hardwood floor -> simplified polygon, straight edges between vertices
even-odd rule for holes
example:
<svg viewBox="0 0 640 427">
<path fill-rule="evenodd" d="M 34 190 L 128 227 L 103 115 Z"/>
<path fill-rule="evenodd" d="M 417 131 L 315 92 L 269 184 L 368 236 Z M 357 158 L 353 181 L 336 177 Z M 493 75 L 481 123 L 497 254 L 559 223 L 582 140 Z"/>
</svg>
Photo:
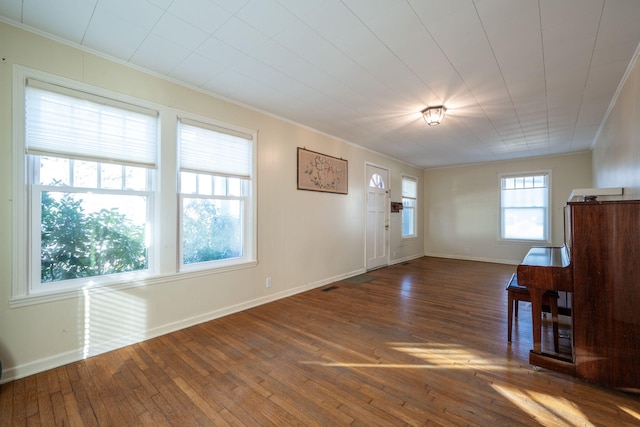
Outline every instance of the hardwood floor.
<svg viewBox="0 0 640 427">
<path fill-rule="evenodd" d="M 520 317 L 514 327 L 513 344 L 507 344 L 506 295 L 504 288 L 515 266 L 427 257 L 367 273 L 375 278 L 360 284 L 340 282 L 203 324 L 0 386 L 0 426 L 45 425 L 127 426 L 136 425 L 206 426 L 211 425 L 437 425 L 512 426 L 521 425 L 576 426 L 640 425 L 640 398 L 595 386 L 554 372 L 534 369 L 527 362 L 532 343 L 530 307 L 521 302 Z M 550 325 L 544 339 L 551 345 Z"/>
</svg>

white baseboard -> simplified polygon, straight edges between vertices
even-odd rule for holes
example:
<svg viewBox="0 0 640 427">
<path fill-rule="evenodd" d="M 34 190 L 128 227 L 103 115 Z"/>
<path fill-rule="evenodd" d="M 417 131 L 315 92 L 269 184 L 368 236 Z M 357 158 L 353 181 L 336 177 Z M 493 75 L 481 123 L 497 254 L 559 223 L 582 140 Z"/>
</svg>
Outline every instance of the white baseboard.
<svg viewBox="0 0 640 427">
<path fill-rule="evenodd" d="M 405 262 L 407 262 L 423 257 L 423 255 L 414 255 L 406 257 L 398 259 L 397 259 L 390 261 L 390 265 L 394 265 L 399 264 Z"/>
<path fill-rule="evenodd" d="M 440 258 L 455 259 L 473 261 L 492 263 L 504 264 L 513 265 L 518 265 L 519 263 L 518 261 L 503 259 L 488 258 L 478 257 L 464 256 L 451 254 L 429 253 L 425 253 L 424 256 Z"/>
</svg>

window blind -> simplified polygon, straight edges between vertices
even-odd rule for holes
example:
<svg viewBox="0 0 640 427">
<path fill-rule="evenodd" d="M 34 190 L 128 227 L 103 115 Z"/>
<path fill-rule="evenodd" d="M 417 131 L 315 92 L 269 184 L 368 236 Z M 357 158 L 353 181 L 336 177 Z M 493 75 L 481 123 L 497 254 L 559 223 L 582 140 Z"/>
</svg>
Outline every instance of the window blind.
<svg viewBox="0 0 640 427">
<path fill-rule="evenodd" d="M 157 164 L 157 141 L 158 137 L 157 112 L 152 110 L 35 80 L 29 78 L 25 91 L 25 146 L 27 154 L 45 155 L 115 163 L 155 168 Z"/>
<path fill-rule="evenodd" d="M 219 127 L 187 119 L 181 118 L 179 127 L 180 141 L 180 170 L 185 172 L 206 173 L 246 179 L 250 179 L 252 172 L 252 146 L 253 136 L 249 134 Z"/>
<path fill-rule="evenodd" d="M 417 182 L 411 178 L 403 177 L 402 182 L 402 197 L 416 198 L 417 194 Z"/>
</svg>

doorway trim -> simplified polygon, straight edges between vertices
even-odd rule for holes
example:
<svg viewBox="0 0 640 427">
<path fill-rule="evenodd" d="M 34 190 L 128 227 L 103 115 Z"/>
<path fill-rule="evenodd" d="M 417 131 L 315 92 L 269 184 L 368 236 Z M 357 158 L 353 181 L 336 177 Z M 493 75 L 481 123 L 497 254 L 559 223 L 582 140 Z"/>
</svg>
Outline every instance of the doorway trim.
<svg viewBox="0 0 640 427">
<path fill-rule="evenodd" d="M 365 226 L 364 241 L 365 251 L 365 270 L 368 271 L 383 267 L 388 266 L 390 258 L 389 255 L 389 222 L 390 216 L 389 211 L 390 189 L 390 173 L 389 168 L 369 162 L 365 162 L 364 220 Z M 371 177 L 375 174 L 380 175 L 384 184 L 384 188 L 370 186 Z M 370 200 L 371 195 L 375 200 Z"/>
</svg>

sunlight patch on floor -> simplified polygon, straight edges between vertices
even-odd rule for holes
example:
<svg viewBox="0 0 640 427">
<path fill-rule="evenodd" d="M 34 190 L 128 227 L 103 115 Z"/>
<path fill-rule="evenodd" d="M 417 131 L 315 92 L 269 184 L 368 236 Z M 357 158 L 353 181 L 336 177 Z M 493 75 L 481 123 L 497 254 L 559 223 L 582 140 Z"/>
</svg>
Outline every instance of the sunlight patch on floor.
<svg viewBox="0 0 640 427">
<path fill-rule="evenodd" d="M 583 426 L 587 427 L 594 426 L 587 418 L 583 412 L 572 402 L 555 394 L 554 395 L 520 389 L 515 387 L 495 384 L 491 384 L 492 388 L 534 419 L 544 425 L 551 425 L 565 427 L 574 427 Z"/>
<path fill-rule="evenodd" d="M 640 425 L 640 412 L 637 411 L 627 407 L 618 405 L 619 408 L 626 413 L 638 420 Z"/>
<path fill-rule="evenodd" d="M 306 361 L 300 363 L 332 367 L 372 368 L 409 369 L 449 369 L 495 371 L 502 371 L 515 369 L 497 360 L 474 353 L 463 347 L 446 344 L 430 343 L 426 344 L 408 343 L 388 343 L 391 349 L 411 356 L 421 361 L 417 363 L 364 363 L 341 361 Z"/>
<path fill-rule="evenodd" d="M 427 369 L 440 368 L 439 366 L 429 365 L 400 364 L 368 363 L 337 362 L 307 361 L 301 361 L 300 363 L 308 365 L 317 365 L 327 367 L 337 367 L 360 368 L 377 368 L 400 369 Z"/>
<path fill-rule="evenodd" d="M 367 362 L 363 363 L 343 361 L 307 361 L 301 363 L 326 367 L 377 369 L 418 369 L 427 370 L 432 369 L 484 371 L 514 371 L 522 367 L 507 364 L 502 360 L 485 355 L 481 352 L 475 352 L 461 345 L 436 343 L 389 342 L 389 348 L 413 357 L 417 363 L 383 363 Z M 516 386 L 495 384 L 489 380 L 488 385 L 509 402 L 542 425 L 565 427 L 591 427 L 595 425 L 589 419 L 578 404 L 555 393 L 544 393 Z M 619 409 L 640 421 L 640 413 L 634 409 L 618 405 Z"/>
<path fill-rule="evenodd" d="M 445 344 L 433 343 L 424 344 L 408 343 L 389 343 L 392 349 L 430 363 L 426 366 L 433 367 L 455 369 L 471 369 L 494 370 L 502 370 L 513 369 L 490 357 L 486 357 L 472 351 L 462 346 L 457 346 L 449 343 Z"/>
</svg>

